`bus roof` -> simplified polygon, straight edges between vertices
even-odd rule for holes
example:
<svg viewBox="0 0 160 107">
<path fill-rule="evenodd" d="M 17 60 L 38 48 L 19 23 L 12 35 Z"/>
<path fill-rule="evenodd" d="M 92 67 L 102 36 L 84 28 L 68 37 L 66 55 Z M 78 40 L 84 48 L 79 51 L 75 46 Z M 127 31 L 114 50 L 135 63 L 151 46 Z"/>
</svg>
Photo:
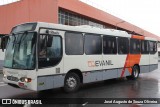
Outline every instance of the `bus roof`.
<svg viewBox="0 0 160 107">
<path fill-rule="evenodd" d="M 95 27 L 87 25 L 73 26 L 58 24 L 43 22 L 31 22 L 27 23 L 22 23 L 25 24 L 35 24 L 37 25 L 35 30 L 37 30 L 38 32 L 39 28 L 48 28 L 57 30 L 68 31 L 78 32 L 87 33 L 91 33 L 105 35 L 119 36 L 124 37 L 131 37 L 132 34 L 130 34 L 125 31 L 113 29 L 108 29 Z M 149 37 L 145 37 L 146 40 L 150 40 L 157 41 L 157 39 Z M 16 26 L 22 25 L 20 24 Z"/>
<path fill-rule="evenodd" d="M 87 33 L 91 33 L 98 34 L 107 35 L 118 36 L 129 37 L 132 36 L 125 31 L 118 30 L 112 29 L 103 29 L 95 27 L 89 26 L 89 25 L 73 26 L 63 25 L 59 24 L 47 23 L 41 22 L 37 22 L 37 28 L 42 27 L 50 28 L 59 30 L 70 31 L 80 32 Z"/>
</svg>

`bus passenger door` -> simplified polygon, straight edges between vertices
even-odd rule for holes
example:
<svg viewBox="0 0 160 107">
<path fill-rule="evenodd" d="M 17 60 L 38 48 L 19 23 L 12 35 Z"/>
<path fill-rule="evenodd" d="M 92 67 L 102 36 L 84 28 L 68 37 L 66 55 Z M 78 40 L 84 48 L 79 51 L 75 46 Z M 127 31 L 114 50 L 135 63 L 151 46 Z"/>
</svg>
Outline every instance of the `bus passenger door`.
<svg viewBox="0 0 160 107">
<path fill-rule="evenodd" d="M 156 41 L 151 41 L 149 42 L 150 44 L 150 54 L 149 61 L 150 59 L 149 63 L 150 62 L 149 66 L 150 64 L 149 68 L 150 66 L 150 71 L 152 71 L 158 68 L 158 58 L 157 45 Z"/>
<path fill-rule="evenodd" d="M 140 73 L 146 73 L 150 71 L 150 66 L 149 68 L 150 63 L 150 59 L 149 48 L 149 41 L 147 40 L 141 40 L 141 53 L 140 66 Z"/>
<path fill-rule="evenodd" d="M 43 83 L 47 85 L 40 88 L 41 89 L 47 89 L 59 87 L 63 86 L 63 82 L 64 76 L 63 76 L 59 74 L 63 74 L 63 60 L 62 56 L 63 52 L 62 45 L 62 40 L 61 33 L 56 33 L 60 35 L 44 34 L 40 34 L 39 36 L 39 40 L 38 57 L 39 55 L 38 62 L 38 75 L 39 77 L 37 81 L 39 82 L 37 83 Z M 55 32 L 54 30 L 53 32 Z"/>
</svg>

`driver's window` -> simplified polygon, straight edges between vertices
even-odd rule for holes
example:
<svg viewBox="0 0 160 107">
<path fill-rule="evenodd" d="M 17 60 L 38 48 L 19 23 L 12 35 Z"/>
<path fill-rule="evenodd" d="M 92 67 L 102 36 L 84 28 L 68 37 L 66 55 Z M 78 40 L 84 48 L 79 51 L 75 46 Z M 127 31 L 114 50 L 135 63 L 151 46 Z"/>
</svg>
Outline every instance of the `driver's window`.
<svg viewBox="0 0 160 107">
<path fill-rule="evenodd" d="M 52 66 L 56 66 L 54 65 L 58 64 L 62 57 L 62 42 L 61 42 L 62 40 L 60 36 L 46 35 L 40 35 L 39 40 L 39 68 L 42 68 Z"/>
<path fill-rule="evenodd" d="M 47 54 L 46 49 L 47 49 L 46 45 L 47 39 L 47 35 L 40 35 L 39 42 L 39 58 L 46 58 L 46 52 Z"/>
<path fill-rule="evenodd" d="M 61 57 L 61 46 L 60 37 L 56 36 L 52 37 L 54 38 L 49 38 L 47 39 L 51 39 L 53 40 L 49 42 L 51 42 L 49 47 L 48 45 L 47 47 L 47 57 L 50 58 L 54 58 Z"/>
</svg>

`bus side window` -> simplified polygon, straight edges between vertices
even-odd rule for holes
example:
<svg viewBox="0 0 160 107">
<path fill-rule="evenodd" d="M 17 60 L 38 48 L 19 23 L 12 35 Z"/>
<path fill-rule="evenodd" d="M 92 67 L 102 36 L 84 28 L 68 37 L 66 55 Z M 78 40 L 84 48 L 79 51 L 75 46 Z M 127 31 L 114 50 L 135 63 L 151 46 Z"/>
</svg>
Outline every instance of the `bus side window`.
<svg viewBox="0 0 160 107">
<path fill-rule="evenodd" d="M 144 54 L 149 54 L 149 42 L 146 40 L 142 40 L 141 43 L 141 53 Z"/>
<path fill-rule="evenodd" d="M 103 53 L 106 54 L 117 54 L 117 44 L 116 37 L 108 36 L 103 36 Z"/>
<path fill-rule="evenodd" d="M 155 54 L 157 51 L 157 43 L 154 41 L 150 41 L 150 54 Z"/>
<path fill-rule="evenodd" d="M 129 39 L 124 37 L 119 37 L 118 40 L 118 53 L 121 54 L 128 54 L 129 52 Z"/>
<path fill-rule="evenodd" d="M 83 37 L 82 33 L 74 32 L 66 32 L 65 35 L 65 49 L 66 55 L 83 55 L 84 51 L 83 53 L 84 48 L 83 50 L 84 47 L 83 44 Z"/>
<path fill-rule="evenodd" d="M 102 39 L 100 35 L 90 34 L 85 34 L 85 41 L 84 45 L 85 49 L 83 50 L 85 50 L 85 54 L 88 55 L 98 55 L 102 54 Z"/>
<path fill-rule="evenodd" d="M 130 41 L 130 53 L 133 54 L 140 54 L 140 40 L 131 38 Z"/>
</svg>

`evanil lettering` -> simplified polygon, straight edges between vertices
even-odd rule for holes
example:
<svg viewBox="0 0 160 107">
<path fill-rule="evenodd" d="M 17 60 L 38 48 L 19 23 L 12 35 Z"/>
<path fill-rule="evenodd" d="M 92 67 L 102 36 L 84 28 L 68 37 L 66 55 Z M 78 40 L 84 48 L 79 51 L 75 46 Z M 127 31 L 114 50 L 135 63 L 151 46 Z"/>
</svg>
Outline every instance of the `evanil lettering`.
<svg viewBox="0 0 160 107">
<path fill-rule="evenodd" d="M 88 61 L 88 67 L 93 67 L 104 66 L 113 65 L 112 60 L 103 60 L 101 61 Z"/>
</svg>

